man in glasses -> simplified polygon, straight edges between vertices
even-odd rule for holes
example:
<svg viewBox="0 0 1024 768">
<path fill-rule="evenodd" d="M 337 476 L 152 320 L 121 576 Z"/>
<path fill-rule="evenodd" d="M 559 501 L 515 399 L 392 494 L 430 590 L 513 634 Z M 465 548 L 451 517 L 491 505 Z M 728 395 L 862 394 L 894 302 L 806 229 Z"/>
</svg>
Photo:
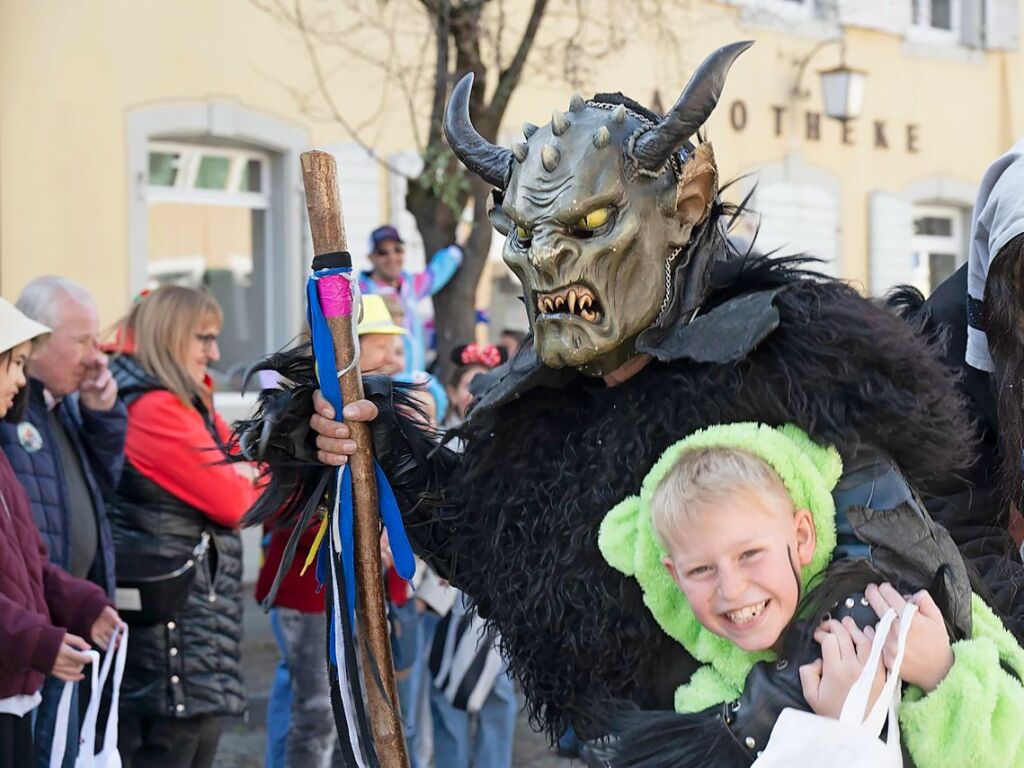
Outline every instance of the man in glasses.
<svg viewBox="0 0 1024 768">
<path fill-rule="evenodd" d="M 369 257 L 372 268 L 360 274 L 360 290 L 364 293 L 396 296 L 400 302 L 404 315 L 403 323 L 409 335 L 405 339 L 406 372 L 426 370 L 424 324 L 417 307 L 419 301 L 436 293 L 450 280 L 462 263 L 463 253 L 461 248 L 454 244 L 435 253 L 422 273 L 412 274 L 403 269 L 405 250 L 404 242 L 395 228 L 386 224 L 371 232 Z"/>
</svg>

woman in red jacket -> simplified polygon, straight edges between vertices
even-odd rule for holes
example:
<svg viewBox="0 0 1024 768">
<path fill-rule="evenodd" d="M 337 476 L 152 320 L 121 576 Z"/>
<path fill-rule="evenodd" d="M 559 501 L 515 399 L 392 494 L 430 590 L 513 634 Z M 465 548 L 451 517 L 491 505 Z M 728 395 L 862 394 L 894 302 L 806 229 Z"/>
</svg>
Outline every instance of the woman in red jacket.
<svg viewBox="0 0 1024 768">
<path fill-rule="evenodd" d="M 39 690 L 47 674 L 69 682 L 82 680 L 90 646 L 85 637 L 104 650 L 120 620 L 101 588 L 87 581 L 75 578 L 50 563 L 31 513 L 28 499 L 5 456 L 0 452 L 0 768 L 31 766 L 33 754 L 31 712 L 40 702 Z M 12 305 L 0 298 L 0 417 L 13 419 L 18 412 L 26 382 L 24 370 L 34 340 L 50 330 L 24 316 Z"/>
<path fill-rule="evenodd" d="M 137 575 L 150 579 L 182 572 L 189 575 L 179 599 L 160 604 L 159 616 L 125 613 L 133 627 L 121 695 L 120 746 L 125 768 L 202 768 L 213 763 L 224 717 L 244 714 L 246 700 L 241 671 L 242 605 L 241 599 L 242 551 L 238 525 L 257 495 L 250 466 L 224 463 L 229 429 L 214 410 L 209 366 L 219 359 L 218 337 L 223 317 L 215 298 L 202 291 L 179 286 L 164 286 L 138 300 L 120 327 L 121 349 L 110 365 L 128 409 L 124 472 L 110 508 L 120 585 L 130 564 Z"/>
</svg>

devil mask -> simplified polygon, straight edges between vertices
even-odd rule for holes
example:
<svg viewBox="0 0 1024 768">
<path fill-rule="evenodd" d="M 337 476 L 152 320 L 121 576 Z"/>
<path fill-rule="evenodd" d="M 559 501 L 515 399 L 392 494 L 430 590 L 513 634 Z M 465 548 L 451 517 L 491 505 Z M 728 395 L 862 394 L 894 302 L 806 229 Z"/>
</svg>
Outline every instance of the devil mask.
<svg viewBox="0 0 1024 768">
<path fill-rule="evenodd" d="M 480 136 L 470 123 L 468 107 L 473 75 L 466 75 L 455 87 L 446 113 L 445 134 L 461 162 L 497 189 L 490 221 L 506 237 L 503 258 L 522 283 L 538 356 L 550 368 L 572 367 L 590 375 L 605 375 L 636 355 L 636 337 L 658 320 L 676 294 L 687 296 L 683 312 L 698 309 L 709 265 L 697 263 L 686 249 L 695 228 L 705 220 L 717 193 L 717 171 L 710 143 L 693 148 L 689 141 L 717 105 L 731 63 L 751 42 L 740 42 L 716 50 L 697 69 L 673 108 L 662 119 L 621 97 L 597 97 L 589 102 L 574 94 L 567 112 L 556 111 L 547 126 L 524 126 L 526 140 L 510 150 L 494 146 Z"/>
</svg>

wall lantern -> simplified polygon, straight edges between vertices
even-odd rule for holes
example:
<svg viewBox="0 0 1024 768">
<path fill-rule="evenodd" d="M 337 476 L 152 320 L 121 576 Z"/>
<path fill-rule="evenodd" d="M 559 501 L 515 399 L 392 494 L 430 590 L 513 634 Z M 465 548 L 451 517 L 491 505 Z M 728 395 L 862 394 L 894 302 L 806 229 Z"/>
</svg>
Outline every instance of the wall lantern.
<svg viewBox="0 0 1024 768">
<path fill-rule="evenodd" d="M 833 44 L 840 44 L 840 62 L 838 67 L 819 71 L 824 112 L 827 116 L 845 122 L 859 117 L 862 109 L 866 78 L 864 71 L 848 67 L 845 62 L 845 43 L 840 37 L 818 43 L 798 64 L 799 68 L 793 91 L 794 96 L 803 99 L 809 98 L 810 92 L 802 87 L 802 78 L 810 61 L 821 49 Z"/>
</svg>

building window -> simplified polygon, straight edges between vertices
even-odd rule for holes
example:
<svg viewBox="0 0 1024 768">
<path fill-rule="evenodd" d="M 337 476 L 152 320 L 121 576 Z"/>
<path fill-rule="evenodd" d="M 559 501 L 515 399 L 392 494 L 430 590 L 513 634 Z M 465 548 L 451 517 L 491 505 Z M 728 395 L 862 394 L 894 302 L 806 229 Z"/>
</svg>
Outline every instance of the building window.
<svg viewBox="0 0 1024 768">
<path fill-rule="evenodd" d="M 929 42 L 955 44 L 959 42 L 961 5 L 961 0 L 910 0 L 911 23 L 908 35 L 913 39 Z"/>
<path fill-rule="evenodd" d="M 149 142 L 145 199 L 148 227 L 146 282 L 148 288 L 170 283 L 206 289 L 216 297 L 225 313 L 220 345 L 221 359 L 210 367 L 221 388 L 237 389 L 246 366 L 265 352 L 267 336 L 265 302 L 268 266 L 267 242 L 271 201 L 269 177 L 271 161 L 269 154 L 247 148 L 205 145 L 200 143 L 155 140 Z"/>
<path fill-rule="evenodd" d="M 809 21 L 814 18 L 817 0 L 723 0 L 732 4 L 742 6 L 746 9 L 744 16 L 745 21 L 755 23 L 782 23 L 798 21 Z"/>
<path fill-rule="evenodd" d="M 964 210 L 954 206 L 918 205 L 913 208 L 912 268 L 913 272 L 912 282 L 928 295 L 966 261 L 966 240 L 964 236 Z"/>
</svg>

